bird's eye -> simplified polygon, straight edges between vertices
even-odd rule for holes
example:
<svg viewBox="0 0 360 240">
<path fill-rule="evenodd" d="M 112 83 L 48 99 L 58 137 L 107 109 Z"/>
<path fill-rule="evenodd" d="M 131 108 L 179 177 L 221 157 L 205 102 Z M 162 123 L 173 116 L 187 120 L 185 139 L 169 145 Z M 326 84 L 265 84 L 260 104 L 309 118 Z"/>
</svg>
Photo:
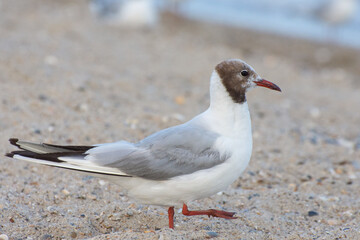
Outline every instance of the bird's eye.
<svg viewBox="0 0 360 240">
<path fill-rule="evenodd" d="M 240 72 L 242 76 L 248 76 L 249 74 L 250 73 L 246 70 L 243 70 Z"/>
</svg>

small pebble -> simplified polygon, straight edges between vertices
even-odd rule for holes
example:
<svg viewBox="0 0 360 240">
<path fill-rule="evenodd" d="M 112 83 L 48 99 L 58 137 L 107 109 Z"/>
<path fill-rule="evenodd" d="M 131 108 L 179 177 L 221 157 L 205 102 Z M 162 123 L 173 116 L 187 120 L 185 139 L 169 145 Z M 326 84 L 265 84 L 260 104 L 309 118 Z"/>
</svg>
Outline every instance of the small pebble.
<svg viewBox="0 0 360 240">
<path fill-rule="evenodd" d="M 77 91 L 81 92 L 85 92 L 86 88 L 85 86 L 79 86 L 77 89 Z"/>
<path fill-rule="evenodd" d="M 49 240 L 53 238 L 53 236 L 49 234 L 44 234 L 41 239 L 44 240 Z"/>
<path fill-rule="evenodd" d="M 138 119 L 129 119 L 131 120 L 127 120 L 127 124 L 131 126 L 129 127 L 134 130 L 137 129 L 137 128 L 139 121 Z"/>
<path fill-rule="evenodd" d="M 171 119 L 172 118 L 176 120 L 181 122 L 185 121 L 185 116 L 179 113 L 175 113 L 171 115 Z"/>
<path fill-rule="evenodd" d="M 316 119 L 320 117 L 321 113 L 319 109 L 315 107 L 314 107 L 309 110 L 310 114 L 311 117 L 315 119 Z"/>
<path fill-rule="evenodd" d="M 340 138 L 338 139 L 337 140 L 339 145 L 343 147 L 347 148 L 351 150 L 355 148 L 356 143 L 346 139 Z"/>
<path fill-rule="evenodd" d="M 309 211 L 308 214 L 309 217 L 311 217 L 319 215 L 316 211 Z"/>
<path fill-rule="evenodd" d="M 314 145 L 318 144 L 318 140 L 317 137 L 313 136 L 314 137 L 310 137 L 310 142 Z"/>
<path fill-rule="evenodd" d="M 86 181 L 90 180 L 94 178 L 95 177 L 87 175 L 82 177 L 82 181 Z"/>
<path fill-rule="evenodd" d="M 3 234 L 0 235 L 0 240 L 8 240 L 9 239 L 7 235 Z"/>
<path fill-rule="evenodd" d="M 89 107 L 86 103 L 82 103 L 78 105 L 75 107 L 75 110 L 82 112 L 86 112 L 89 111 Z"/>
<path fill-rule="evenodd" d="M 39 129 L 35 129 L 32 131 L 36 134 L 41 134 L 41 130 Z"/>
<path fill-rule="evenodd" d="M 169 120 L 169 116 L 162 116 L 161 119 L 162 122 L 167 123 Z"/>
<path fill-rule="evenodd" d="M 49 56 L 46 56 L 44 60 L 45 64 L 53 66 L 57 65 L 59 61 L 58 58 L 52 55 L 47 55 Z"/>
<path fill-rule="evenodd" d="M 217 237 L 218 237 L 218 233 L 210 231 L 206 233 L 208 234 L 210 238 Z"/>
<path fill-rule="evenodd" d="M 210 226 L 206 226 L 202 229 L 209 231 L 211 230 L 211 227 Z"/>
<path fill-rule="evenodd" d="M 259 197 L 261 195 L 257 193 L 253 194 L 252 194 L 248 196 L 248 200 L 250 200 L 255 197 Z"/>
<path fill-rule="evenodd" d="M 32 186 L 38 186 L 39 184 L 39 183 L 35 181 L 33 182 L 28 183 Z"/>
<path fill-rule="evenodd" d="M 336 173 L 337 174 L 343 174 L 344 173 L 343 169 L 339 168 L 335 168 L 334 170 Z"/>
<path fill-rule="evenodd" d="M 325 143 L 333 145 L 338 145 L 338 140 L 336 139 L 332 139 L 334 138 L 327 137 L 326 139 L 325 137 L 325 141 L 324 139 Z"/>
<path fill-rule="evenodd" d="M 337 225 L 340 223 L 338 220 L 334 219 L 331 219 L 327 220 L 327 223 L 332 226 Z"/>
<path fill-rule="evenodd" d="M 59 208 L 55 206 L 48 206 L 47 209 L 51 214 L 58 214 L 59 212 Z"/>
<path fill-rule="evenodd" d="M 71 232 L 70 237 L 72 238 L 76 238 L 77 237 L 77 233 L 75 232 Z"/>
<path fill-rule="evenodd" d="M 38 98 L 40 101 L 44 101 L 48 100 L 48 97 L 46 95 L 42 94 L 41 93 L 38 97 Z"/>
<path fill-rule="evenodd" d="M 312 178 L 312 176 L 310 175 L 305 175 L 307 176 L 302 176 L 300 179 L 301 183 L 302 182 L 310 181 Z"/>
<path fill-rule="evenodd" d="M 119 213 L 115 213 L 111 215 L 110 214 L 109 219 L 111 219 L 113 221 L 120 221 L 122 219 L 122 215 Z"/>
<path fill-rule="evenodd" d="M 135 208 L 137 206 L 133 203 L 129 205 L 128 208 Z"/>
<path fill-rule="evenodd" d="M 103 180 L 99 180 L 99 184 L 102 186 L 104 186 L 107 182 Z"/>
<path fill-rule="evenodd" d="M 128 210 L 126 214 L 128 216 L 133 216 L 134 214 L 132 210 Z"/>
<path fill-rule="evenodd" d="M 89 194 L 88 196 L 87 194 L 87 198 L 93 200 L 97 200 L 97 196 L 93 194 Z"/>
<path fill-rule="evenodd" d="M 270 151 L 273 153 L 281 153 L 281 149 L 277 148 L 274 148 Z"/>
<path fill-rule="evenodd" d="M 344 215 L 348 217 L 352 217 L 353 216 L 353 212 L 350 210 L 346 210 L 348 211 L 343 212 Z"/>
<path fill-rule="evenodd" d="M 183 105 L 185 103 L 185 99 L 184 96 L 176 96 L 175 99 L 176 104 L 181 105 Z"/>
<path fill-rule="evenodd" d="M 31 170 L 33 172 L 37 172 L 38 170 L 38 168 L 36 167 L 32 167 Z"/>
<path fill-rule="evenodd" d="M 297 184 L 293 183 L 290 183 L 288 186 L 289 189 L 295 192 L 298 191 L 298 187 Z"/>
<path fill-rule="evenodd" d="M 77 199 L 80 199 L 85 200 L 86 198 L 87 197 L 83 195 L 79 195 L 78 194 Z"/>
<path fill-rule="evenodd" d="M 53 132 L 55 130 L 55 126 L 54 125 L 50 125 L 49 127 L 48 125 L 48 132 Z"/>
<path fill-rule="evenodd" d="M 69 195 L 70 193 L 67 189 L 63 189 L 61 192 L 65 195 Z"/>
<path fill-rule="evenodd" d="M 264 118 L 266 114 L 263 112 L 258 112 L 258 117 L 260 118 Z"/>
</svg>

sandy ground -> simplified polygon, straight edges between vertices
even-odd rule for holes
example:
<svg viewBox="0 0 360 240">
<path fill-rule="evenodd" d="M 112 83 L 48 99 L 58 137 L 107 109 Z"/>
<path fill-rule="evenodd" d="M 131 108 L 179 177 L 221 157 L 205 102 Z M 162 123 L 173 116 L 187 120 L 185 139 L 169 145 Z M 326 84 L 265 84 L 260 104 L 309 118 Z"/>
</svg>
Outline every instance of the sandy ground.
<svg viewBox="0 0 360 240">
<path fill-rule="evenodd" d="M 254 149 L 251 163 L 242 176 L 226 192 L 189 204 L 190 209 L 218 208 L 237 212 L 238 220 L 228 220 L 204 217 L 187 217 L 176 213 L 175 230 L 168 229 L 167 208 L 141 205 L 128 198 L 119 187 L 99 179 L 64 170 L 25 163 L 0 156 L 0 234 L 5 234 L 11 239 L 202 239 L 206 238 L 229 239 L 360 239 L 360 111 L 360 61 L 359 52 L 354 50 L 261 34 L 244 30 L 191 22 L 169 15 L 163 15 L 163 24 L 152 30 L 129 30 L 103 25 L 89 14 L 86 1 L 7 1 L 1 0 L 0 8 L 0 154 L 14 149 L 7 142 L 8 137 L 16 137 L 32 141 L 65 144 L 90 144 L 120 140 L 136 141 L 160 129 L 186 121 L 207 108 L 209 76 L 214 66 L 225 58 L 241 58 L 248 62 L 265 78 L 277 83 L 283 90 L 282 94 L 264 89 L 256 89 L 248 94 L 253 127 Z"/>
</svg>

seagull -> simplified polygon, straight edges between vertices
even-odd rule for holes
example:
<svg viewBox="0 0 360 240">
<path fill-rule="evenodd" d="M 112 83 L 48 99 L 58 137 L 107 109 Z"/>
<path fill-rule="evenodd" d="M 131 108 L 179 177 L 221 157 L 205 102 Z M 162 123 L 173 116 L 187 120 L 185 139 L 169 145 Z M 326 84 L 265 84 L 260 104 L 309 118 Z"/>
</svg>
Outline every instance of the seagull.
<svg viewBox="0 0 360 240">
<path fill-rule="evenodd" d="M 280 88 L 275 84 L 260 77 L 251 66 L 239 59 L 231 59 L 220 62 L 215 68 L 210 79 L 210 105 L 207 110 L 185 123 L 159 131 L 134 144 L 123 140 L 117 142 L 100 144 L 89 146 L 56 145 L 44 143 L 40 144 L 22 141 L 13 137 L 9 140 L 11 144 L 17 146 L 20 150 L 10 152 L 5 155 L 20 160 L 61 168 L 73 170 L 103 178 L 119 185 L 125 190 L 129 196 L 145 204 L 168 207 L 169 228 L 174 228 L 174 207 L 182 207 L 182 213 L 187 216 L 204 215 L 228 219 L 235 219 L 235 212 L 229 212 L 215 209 L 191 211 L 187 206 L 188 202 L 208 197 L 224 190 L 239 177 L 249 163 L 252 152 L 252 140 L 251 121 L 245 92 L 255 87 L 259 86 L 282 92 Z"/>
</svg>

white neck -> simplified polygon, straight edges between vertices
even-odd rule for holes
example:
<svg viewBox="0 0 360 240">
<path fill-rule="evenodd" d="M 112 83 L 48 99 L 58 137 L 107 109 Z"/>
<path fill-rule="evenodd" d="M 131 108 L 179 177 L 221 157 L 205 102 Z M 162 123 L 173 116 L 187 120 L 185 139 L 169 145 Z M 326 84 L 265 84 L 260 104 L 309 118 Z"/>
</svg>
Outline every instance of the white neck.
<svg viewBox="0 0 360 240">
<path fill-rule="evenodd" d="M 221 80 L 215 70 L 211 76 L 210 87 L 210 105 L 209 109 L 205 113 L 206 117 L 210 123 L 210 128 L 216 132 L 225 135 L 229 136 L 234 137 L 238 136 L 241 131 L 242 135 L 245 132 L 251 134 L 251 124 L 250 115 L 247 102 L 239 104 L 234 102 L 226 90 L 221 81 Z"/>
</svg>

